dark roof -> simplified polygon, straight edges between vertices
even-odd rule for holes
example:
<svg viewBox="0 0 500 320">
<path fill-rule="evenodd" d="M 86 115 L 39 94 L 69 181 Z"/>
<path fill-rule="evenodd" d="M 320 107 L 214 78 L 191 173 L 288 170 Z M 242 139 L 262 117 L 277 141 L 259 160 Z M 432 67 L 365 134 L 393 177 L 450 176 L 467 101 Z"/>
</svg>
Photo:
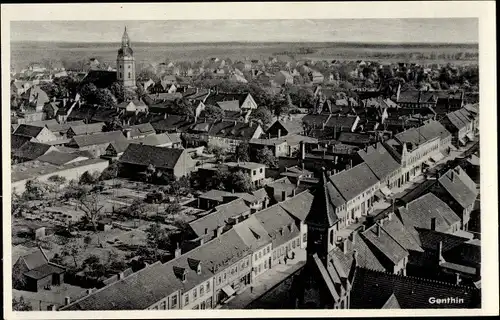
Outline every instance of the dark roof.
<svg viewBox="0 0 500 320">
<path fill-rule="evenodd" d="M 404 225 L 401 220 L 392 213 L 390 213 L 390 221 L 387 216 L 383 222 L 383 229 L 402 246 L 407 250 L 422 252 L 424 250 L 419 246 L 419 241 L 414 232 L 411 232 L 413 229 Z"/>
<path fill-rule="evenodd" d="M 304 131 L 303 127 L 302 122 L 301 120 L 277 120 L 269 127 L 268 131 L 272 128 L 274 127 L 272 126 L 280 125 L 287 131 L 286 134 L 299 134 L 303 132 Z M 285 135 L 285 133 L 282 134 Z"/>
<path fill-rule="evenodd" d="M 351 294 L 351 309 L 380 309 L 395 297 L 399 306 L 403 309 L 455 308 L 480 308 L 480 291 L 476 288 L 462 286 L 458 286 L 453 284 L 420 278 L 397 275 L 361 268 L 357 268 Z M 448 297 L 458 297 L 465 300 L 461 303 L 457 303 L 429 304 L 430 298 L 445 298 Z"/>
<path fill-rule="evenodd" d="M 83 156 L 77 153 L 69 153 L 57 151 L 51 151 L 47 153 L 38 158 L 37 160 L 41 162 L 45 162 L 56 165 L 63 165 L 80 157 L 82 157 Z"/>
<path fill-rule="evenodd" d="M 375 147 L 369 146 L 366 151 L 362 149 L 358 151 L 358 154 L 373 172 L 379 180 L 383 180 L 391 174 L 401 168 L 400 165 L 386 149 L 381 143 L 377 143 Z"/>
<path fill-rule="evenodd" d="M 84 124 L 70 125 L 70 129 L 76 134 L 74 135 L 82 135 L 98 133 L 102 132 L 102 128 L 104 127 L 104 122 L 100 122 L 96 123 Z"/>
<path fill-rule="evenodd" d="M 346 144 L 368 144 L 370 143 L 372 139 L 369 134 L 364 133 L 348 132 L 340 132 L 340 133 L 337 139 L 339 141 Z"/>
<path fill-rule="evenodd" d="M 176 115 L 171 115 L 167 114 L 166 118 L 155 122 L 150 123 L 156 131 L 169 131 L 174 130 L 184 125 L 193 123 L 186 118 L 188 117 Z"/>
<path fill-rule="evenodd" d="M 14 132 L 15 135 L 27 137 L 32 137 L 36 138 L 44 128 L 44 127 L 25 124 L 20 124 Z"/>
<path fill-rule="evenodd" d="M 431 218 L 436 218 L 436 230 L 446 232 L 449 230 L 450 226 L 460 221 L 460 219 L 452 209 L 444 202 L 432 193 L 427 193 L 421 197 L 408 203 L 406 207 L 399 208 L 403 223 L 408 226 L 410 226 L 430 229 Z"/>
<path fill-rule="evenodd" d="M 250 140 L 260 126 L 254 124 L 241 122 L 231 121 L 221 121 L 213 124 L 208 133 L 210 136 L 214 136 L 239 140 Z"/>
<path fill-rule="evenodd" d="M 146 123 L 134 125 L 124 128 L 124 132 L 128 130 L 130 131 L 131 138 L 144 135 L 149 134 L 154 134 L 155 130 L 152 125 L 148 122 L 149 123 Z"/>
<path fill-rule="evenodd" d="M 363 232 L 361 234 L 367 242 L 374 246 L 382 254 L 393 264 L 396 265 L 400 263 L 403 259 L 409 256 L 408 251 L 389 234 L 380 224 L 375 224 Z"/>
<path fill-rule="evenodd" d="M 162 168 L 173 169 L 185 151 L 184 149 L 170 148 L 165 148 L 153 146 L 137 144 L 130 144 L 124 152 L 119 161 L 122 163 L 145 166 L 152 165 L 156 168 Z"/>
<path fill-rule="evenodd" d="M 354 261 L 353 254 L 355 250 L 357 254 L 356 265 L 374 270 L 385 271 L 386 268 L 372 249 L 367 242 L 367 240 L 360 236 L 359 232 L 354 232 L 351 236 L 351 238 L 345 239 L 342 245 L 346 247 L 344 253 L 343 248 L 337 247 L 329 253 L 329 258 L 335 259 L 337 263 L 345 273 L 348 273 Z"/>
<path fill-rule="evenodd" d="M 334 198 L 339 198 L 339 193 L 335 188 L 328 180 L 325 172 L 322 172 L 314 194 L 314 198 L 312 202 L 311 207 L 305 221 L 308 225 L 310 223 L 315 225 L 332 227 L 339 219 L 335 211 L 339 208 Z"/>
<path fill-rule="evenodd" d="M 92 134 L 88 135 L 84 135 L 74 136 L 71 140 L 79 147 L 83 147 L 93 145 L 99 145 L 113 142 L 114 141 L 122 141 L 126 140 L 126 139 L 121 131 L 112 131 L 110 132 L 105 132 Z M 73 144 L 72 142 L 69 144 Z"/>
<path fill-rule="evenodd" d="M 48 263 L 49 261 L 47 257 L 42 250 L 43 249 L 40 249 L 22 257 L 19 259 L 23 259 L 27 266 L 29 270 L 32 270 L 36 268 L 44 265 Z"/>
<path fill-rule="evenodd" d="M 350 201 L 351 200 L 369 188 L 375 185 L 379 181 L 370 169 L 366 163 L 362 163 L 350 169 L 341 172 L 329 177 L 335 187 L 346 201 Z"/>
<path fill-rule="evenodd" d="M 24 159 L 34 160 L 44 155 L 52 147 L 51 145 L 35 142 L 34 142 L 29 141 L 24 144 L 16 151 L 15 150 L 14 156 Z"/>
<path fill-rule="evenodd" d="M 16 150 L 20 148 L 26 143 L 29 141 L 30 141 L 34 138 L 27 136 L 21 136 L 14 134 L 12 134 L 11 137 L 11 152 Z"/>
<path fill-rule="evenodd" d="M 311 209 L 314 197 L 308 190 L 305 191 L 298 194 L 294 197 L 289 198 L 284 201 L 279 203 L 280 206 L 290 214 L 297 219 L 304 222 L 306 218 Z"/>
<path fill-rule="evenodd" d="M 46 263 L 31 270 L 23 274 L 27 277 L 38 280 L 46 277 L 51 276 L 54 274 L 58 274 L 62 273 L 66 270 L 65 269 L 59 266 L 50 263 Z"/>
<path fill-rule="evenodd" d="M 473 184 L 472 180 L 466 174 L 462 169 L 461 173 L 456 167 L 455 169 L 451 169 L 444 174 L 438 179 L 439 183 L 454 199 L 458 204 L 464 208 L 466 208 L 471 205 L 473 205 L 477 197 L 477 190 L 470 188 Z"/>
<path fill-rule="evenodd" d="M 60 124 L 46 124 L 46 127 L 53 132 L 67 132 L 68 130 L 71 126 L 75 126 L 84 125 L 84 123 L 82 120 L 78 120 L 76 121 L 72 121 Z"/>
<path fill-rule="evenodd" d="M 236 101 L 238 103 L 237 108 L 241 108 L 242 104 L 249 94 L 250 93 L 236 94 L 223 93 L 219 93 L 217 94 L 213 94 L 207 97 L 205 101 L 205 105 L 219 105 L 220 102 Z"/>
<path fill-rule="evenodd" d="M 357 118 L 357 116 L 342 116 L 338 115 L 336 116 L 331 116 L 328 120 L 325 125 L 325 127 L 329 127 L 331 128 L 335 127 L 340 128 L 352 128 Z"/>
</svg>

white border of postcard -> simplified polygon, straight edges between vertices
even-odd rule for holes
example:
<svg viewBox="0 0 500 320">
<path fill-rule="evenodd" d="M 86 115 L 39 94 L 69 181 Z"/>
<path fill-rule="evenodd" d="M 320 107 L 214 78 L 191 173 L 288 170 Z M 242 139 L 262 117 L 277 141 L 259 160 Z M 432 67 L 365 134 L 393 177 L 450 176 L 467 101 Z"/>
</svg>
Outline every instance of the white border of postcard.
<svg viewBox="0 0 500 320">
<path fill-rule="evenodd" d="M 184 3 L 72 4 L 26 4 L 2 5 L 1 15 L 2 31 L 2 93 L 3 181 L 4 199 L 3 203 L 4 283 L 4 318 L 9 319 L 40 319 L 143 318 L 200 318 L 211 317 L 224 318 L 265 317 L 368 316 L 377 317 L 386 316 L 489 315 L 498 314 L 498 221 L 496 139 L 496 53 L 495 2 L 485 1 L 391 2 L 362 2 L 240 3 Z M 444 18 L 448 17 L 475 17 L 479 19 L 479 42 L 480 94 L 481 157 L 482 239 L 482 309 L 438 310 L 431 309 L 417 310 L 248 310 L 243 311 L 233 310 L 174 311 L 66 311 L 52 312 L 44 311 L 12 312 L 11 271 L 11 230 L 10 199 L 10 148 L 9 102 L 10 38 L 10 21 L 58 20 L 170 20 L 223 19 L 335 19 L 392 18 Z"/>
</svg>

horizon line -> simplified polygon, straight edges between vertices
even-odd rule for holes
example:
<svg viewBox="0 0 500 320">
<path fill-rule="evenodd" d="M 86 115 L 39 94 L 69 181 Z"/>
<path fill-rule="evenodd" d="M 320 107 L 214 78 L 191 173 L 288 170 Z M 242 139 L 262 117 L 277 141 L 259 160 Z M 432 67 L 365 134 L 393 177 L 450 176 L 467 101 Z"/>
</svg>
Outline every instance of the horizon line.
<svg viewBox="0 0 500 320">
<path fill-rule="evenodd" d="M 248 44 L 257 43 L 284 43 L 288 44 L 301 43 L 322 44 L 324 43 L 347 44 L 357 44 L 380 45 L 479 45 L 479 42 L 392 42 L 388 41 L 380 42 L 354 41 L 299 41 L 291 41 L 269 40 L 257 41 L 240 40 L 236 41 L 181 41 L 183 42 L 175 41 L 171 42 L 165 41 L 134 41 L 131 43 L 148 44 L 188 44 L 211 43 L 215 44 L 220 43 L 250 43 Z M 92 44 L 90 43 L 107 44 L 118 44 L 122 42 L 116 41 L 111 42 L 107 41 L 75 41 L 53 40 L 11 40 L 10 43 L 24 43 L 28 42 L 49 43 L 57 43 L 72 44 L 85 43 Z"/>
</svg>

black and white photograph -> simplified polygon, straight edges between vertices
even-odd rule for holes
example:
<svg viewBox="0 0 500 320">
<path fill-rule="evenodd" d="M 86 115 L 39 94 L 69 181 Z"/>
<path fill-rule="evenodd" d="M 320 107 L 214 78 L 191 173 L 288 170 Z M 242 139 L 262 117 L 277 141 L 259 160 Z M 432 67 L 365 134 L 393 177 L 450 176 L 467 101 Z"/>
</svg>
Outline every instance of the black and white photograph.
<svg viewBox="0 0 500 320">
<path fill-rule="evenodd" d="M 4 20 L 8 41 L 2 37 L 3 142 L 4 206 L 4 248 L 6 306 L 20 317 L 42 311 L 40 317 L 66 312 L 127 311 L 221 310 L 270 310 L 339 309 L 328 313 L 373 309 L 461 309 L 479 312 L 495 298 L 498 313 L 498 277 L 484 272 L 485 264 L 498 270 L 498 261 L 487 260 L 486 247 L 497 259 L 497 240 L 496 167 L 496 87 L 490 75 L 484 82 L 483 37 L 479 15 L 457 16 L 389 17 L 342 15 L 323 16 L 246 18 L 219 13 L 218 19 L 203 16 L 202 4 L 190 4 L 190 10 L 199 5 L 198 18 L 146 18 L 130 7 L 122 17 L 119 3 L 115 12 L 84 3 L 79 6 L 101 11 L 94 19 L 74 11 L 76 19 L 38 5 L 42 18 Z M 173 4 L 157 4 L 159 10 L 168 11 Z M 23 7 L 18 5 L 16 17 L 23 16 Z"/>
</svg>

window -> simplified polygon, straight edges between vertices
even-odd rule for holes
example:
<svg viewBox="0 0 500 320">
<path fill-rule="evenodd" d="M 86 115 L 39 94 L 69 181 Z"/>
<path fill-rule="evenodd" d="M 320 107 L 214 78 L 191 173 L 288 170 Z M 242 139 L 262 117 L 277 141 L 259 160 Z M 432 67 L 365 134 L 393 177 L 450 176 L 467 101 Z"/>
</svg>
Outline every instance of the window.
<svg viewBox="0 0 500 320">
<path fill-rule="evenodd" d="M 132 68 L 130 67 L 132 66 L 128 65 L 128 69 Z"/>
<path fill-rule="evenodd" d="M 223 278 L 225 282 L 226 279 L 226 273 L 224 273 Z"/>
<path fill-rule="evenodd" d="M 119 76 L 120 80 L 122 77 L 122 73 L 120 71 Z"/>
<path fill-rule="evenodd" d="M 197 299 L 197 289 L 196 289 L 194 290 L 193 291 L 193 301 Z"/>
<path fill-rule="evenodd" d="M 207 282 L 206 285 L 206 287 L 207 293 L 210 289 L 210 282 Z"/>
<path fill-rule="evenodd" d="M 132 78 L 131 77 L 131 73 L 129 71 L 128 75 L 128 79 Z"/>
<path fill-rule="evenodd" d="M 307 242 L 307 233 L 304 233 L 303 238 L 303 242 Z"/>
<path fill-rule="evenodd" d="M 189 295 L 187 294 L 184 296 L 185 302 L 184 304 L 187 305 L 189 304 Z"/>
<path fill-rule="evenodd" d="M 259 260 L 262 256 L 262 251 L 259 251 Z"/>
<path fill-rule="evenodd" d="M 292 248 L 295 249 L 296 244 L 294 240 L 292 243 Z"/>
<path fill-rule="evenodd" d="M 167 301 L 163 301 L 162 303 L 161 301 L 160 308 L 162 310 L 166 310 L 167 309 L 166 302 Z"/>
<path fill-rule="evenodd" d="M 257 253 L 255 253 L 254 256 L 254 260 L 257 260 L 258 258 Z"/>
<path fill-rule="evenodd" d="M 172 302 L 172 308 L 176 307 L 177 305 L 177 296 L 173 296 L 171 300 Z"/>
<path fill-rule="evenodd" d="M 204 285 L 200 286 L 200 297 L 204 295 L 204 286 L 202 286 Z"/>
<path fill-rule="evenodd" d="M 256 175 L 257 171 L 256 173 L 256 170 L 253 170 L 253 175 Z"/>
<path fill-rule="evenodd" d="M 276 258 L 276 252 L 273 251 L 273 255 L 271 256 L 273 256 L 273 260 L 277 259 Z"/>
<path fill-rule="evenodd" d="M 218 284 L 220 284 L 222 280 L 221 281 L 221 276 L 219 276 L 218 279 Z"/>
<path fill-rule="evenodd" d="M 261 167 L 260 169 L 260 173 L 263 173 L 263 169 Z"/>
<path fill-rule="evenodd" d="M 120 71 L 122 68 L 121 64 L 119 67 Z"/>
</svg>

